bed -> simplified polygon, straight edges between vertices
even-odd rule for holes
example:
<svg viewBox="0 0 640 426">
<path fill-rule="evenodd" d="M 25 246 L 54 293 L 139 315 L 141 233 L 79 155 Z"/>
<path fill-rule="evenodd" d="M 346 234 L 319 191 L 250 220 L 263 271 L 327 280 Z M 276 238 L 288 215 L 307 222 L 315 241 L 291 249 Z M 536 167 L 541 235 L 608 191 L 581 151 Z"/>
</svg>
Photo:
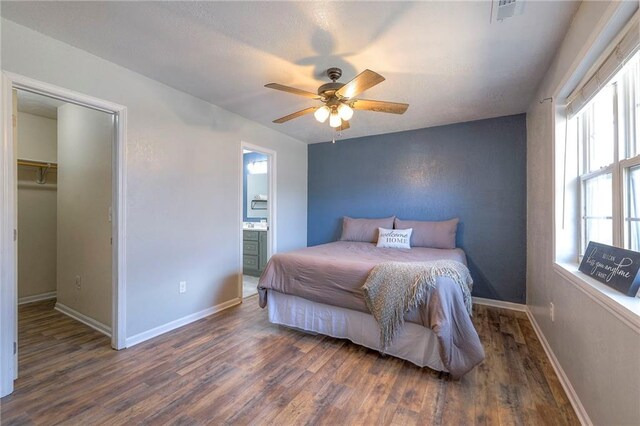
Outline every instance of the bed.
<svg viewBox="0 0 640 426">
<path fill-rule="evenodd" d="M 280 254 L 273 255 L 259 281 L 260 306 L 268 308 L 269 320 L 274 323 L 307 331 L 346 339 L 375 350 L 380 350 L 380 330 L 377 323 L 367 308 L 362 288 L 372 268 L 384 261 L 420 262 L 441 259 L 454 260 L 466 264 L 466 256 L 461 249 L 440 249 L 416 247 L 410 249 L 378 248 L 374 243 L 339 241 Z M 429 292 L 424 305 L 405 314 L 405 325 L 385 353 L 407 360 L 421 367 L 448 372 L 454 377 L 461 377 L 484 359 L 484 351 L 464 304 L 462 292 L 458 284 L 448 277 L 439 277 L 435 290 Z"/>
</svg>

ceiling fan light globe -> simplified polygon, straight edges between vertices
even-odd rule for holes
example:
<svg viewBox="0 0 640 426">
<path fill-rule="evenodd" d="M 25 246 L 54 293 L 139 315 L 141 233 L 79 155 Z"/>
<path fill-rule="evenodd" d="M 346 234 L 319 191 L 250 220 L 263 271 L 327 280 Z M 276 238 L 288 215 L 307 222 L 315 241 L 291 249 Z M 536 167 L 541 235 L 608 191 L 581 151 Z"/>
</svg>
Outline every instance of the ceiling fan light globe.
<svg viewBox="0 0 640 426">
<path fill-rule="evenodd" d="M 330 114 L 330 109 L 326 106 L 322 106 L 324 107 L 319 108 L 315 111 L 314 116 L 318 122 L 324 123 L 326 121 Z"/>
<path fill-rule="evenodd" d="M 335 113 L 331 113 L 329 120 L 329 123 L 331 127 L 336 128 L 341 126 L 342 122 L 342 121 L 338 113 L 333 112 Z"/>
<path fill-rule="evenodd" d="M 338 106 L 338 113 L 341 119 L 347 121 L 351 119 L 353 115 L 353 109 L 346 104 L 343 103 Z"/>
</svg>

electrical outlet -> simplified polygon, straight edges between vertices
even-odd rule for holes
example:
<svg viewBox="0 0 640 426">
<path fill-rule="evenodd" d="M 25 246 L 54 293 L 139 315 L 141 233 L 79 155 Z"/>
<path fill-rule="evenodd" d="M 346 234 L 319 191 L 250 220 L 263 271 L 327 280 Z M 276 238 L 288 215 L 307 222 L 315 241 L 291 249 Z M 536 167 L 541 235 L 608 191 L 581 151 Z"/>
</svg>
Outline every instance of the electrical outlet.
<svg viewBox="0 0 640 426">
<path fill-rule="evenodd" d="M 77 291 L 80 291 L 81 289 L 81 278 L 78 274 L 75 278 L 75 287 Z"/>
<path fill-rule="evenodd" d="M 187 282 L 185 281 L 181 281 L 179 284 L 179 293 L 186 293 L 187 289 Z"/>
<path fill-rule="evenodd" d="M 556 321 L 555 320 L 555 308 L 553 302 L 550 302 L 549 306 L 550 312 L 550 317 L 552 322 Z"/>
</svg>

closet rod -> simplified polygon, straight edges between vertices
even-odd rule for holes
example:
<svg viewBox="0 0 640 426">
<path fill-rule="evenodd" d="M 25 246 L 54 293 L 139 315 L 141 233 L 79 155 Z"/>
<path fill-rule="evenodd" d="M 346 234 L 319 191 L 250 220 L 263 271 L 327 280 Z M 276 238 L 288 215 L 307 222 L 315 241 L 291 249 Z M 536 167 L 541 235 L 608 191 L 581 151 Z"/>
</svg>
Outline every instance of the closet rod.
<svg viewBox="0 0 640 426">
<path fill-rule="evenodd" d="M 40 161 L 32 160 L 18 159 L 17 161 L 18 165 L 24 166 L 39 167 L 47 167 L 53 169 L 57 169 L 58 167 L 57 163 L 53 163 Z"/>
</svg>

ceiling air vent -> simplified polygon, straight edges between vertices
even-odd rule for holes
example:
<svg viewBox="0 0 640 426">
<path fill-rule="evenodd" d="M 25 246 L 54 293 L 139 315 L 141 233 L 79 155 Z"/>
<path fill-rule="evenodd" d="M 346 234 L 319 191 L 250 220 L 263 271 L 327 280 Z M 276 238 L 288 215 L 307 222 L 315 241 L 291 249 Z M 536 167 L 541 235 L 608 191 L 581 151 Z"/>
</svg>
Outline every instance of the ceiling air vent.
<svg viewBox="0 0 640 426">
<path fill-rule="evenodd" d="M 511 17 L 521 15 L 524 10 L 524 0 L 494 0 L 492 3 L 492 7 L 493 11 L 492 16 L 494 22 L 496 21 L 500 22 Z"/>
</svg>

